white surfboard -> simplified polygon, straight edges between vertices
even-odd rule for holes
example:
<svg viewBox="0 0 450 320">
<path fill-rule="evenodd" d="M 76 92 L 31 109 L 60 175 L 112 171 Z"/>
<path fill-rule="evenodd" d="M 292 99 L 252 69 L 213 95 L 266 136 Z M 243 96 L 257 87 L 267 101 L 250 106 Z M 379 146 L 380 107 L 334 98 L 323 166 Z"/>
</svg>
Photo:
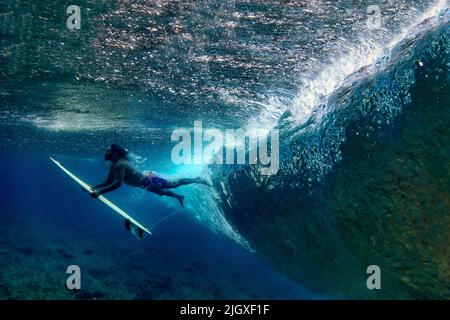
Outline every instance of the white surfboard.
<svg viewBox="0 0 450 320">
<path fill-rule="evenodd" d="M 97 199 L 99 200 L 118 213 L 123 217 L 128 220 L 136 227 L 142 230 L 151 235 L 152 233 L 138 222 L 130 216 L 124 211 L 113 203 L 104 197 L 105 196 L 100 195 Z M 91 193 L 92 191 L 91 187 L 73 174 L 59 163 L 59 162 L 50 157 L 49 157 L 52 161 L 68 175 L 79 184 L 87 191 Z M 137 236 L 136 234 L 136 230 L 132 230 L 133 234 Z"/>
</svg>

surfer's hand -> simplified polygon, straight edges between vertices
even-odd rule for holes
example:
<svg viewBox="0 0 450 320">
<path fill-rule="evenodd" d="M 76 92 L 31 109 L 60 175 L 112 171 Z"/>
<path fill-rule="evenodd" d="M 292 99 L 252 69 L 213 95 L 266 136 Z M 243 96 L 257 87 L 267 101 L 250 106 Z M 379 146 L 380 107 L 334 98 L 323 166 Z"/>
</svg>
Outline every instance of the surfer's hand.
<svg viewBox="0 0 450 320">
<path fill-rule="evenodd" d="M 97 198 L 99 197 L 99 194 L 95 191 L 91 192 L 90 195 L 91 197 L 96 199 Z"/>
</svg>

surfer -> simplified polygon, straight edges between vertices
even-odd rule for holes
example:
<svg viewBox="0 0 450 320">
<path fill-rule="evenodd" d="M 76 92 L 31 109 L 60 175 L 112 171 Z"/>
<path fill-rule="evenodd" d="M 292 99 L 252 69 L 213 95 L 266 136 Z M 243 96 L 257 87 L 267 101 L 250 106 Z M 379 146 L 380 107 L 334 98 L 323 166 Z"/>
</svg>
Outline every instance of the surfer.
<svg viewBox="0 0 450 320">
<path fill-rule="evenodd" d="M 132 166 L 128 158 L 128 150 L 116 144 L 113 144 L 107 148 L 104 156 L 105 160 L 111 162 L 108 175 L 104 182 L 92 187 L 91 197 L 96 198 L 102 194 L 110 192 L 120 187 L 124 183 L 134 187 L 140 187 L 159 195 L 172 197 L 178 200 L 181 206 L 184 207 L 184 196 L 167 189 L 175 188 L 184 185 L 195 183 L 210 185 L 206 180 L 200 177 L 194 178 L 184 178 L 171 180 L 167 180 L 158 176 L 153 172 L 146 175 L 140 172 Z"/>
</svg>

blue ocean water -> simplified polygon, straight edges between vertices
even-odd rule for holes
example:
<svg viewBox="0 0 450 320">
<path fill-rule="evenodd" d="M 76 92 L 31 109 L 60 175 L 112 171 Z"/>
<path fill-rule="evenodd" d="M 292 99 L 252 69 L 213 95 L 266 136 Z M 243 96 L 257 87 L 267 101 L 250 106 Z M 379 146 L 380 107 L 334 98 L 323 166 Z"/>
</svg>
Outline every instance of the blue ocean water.
<svg viewBox="0 0 450 320">
<path fill-rule="evenodd" d="M 381 1 L 375 5 L 370 0 L 346 1 L 249 0 L 211 1 L 79 0 L 83 22 L 79 31 L 66 28 L 67 7 L 56 1 L 3 0 L 0 9 L 0 200 L 0 299 L 259 299 L 398 298 L 402 299 L 449 298 L 450 216 L 449 84 L 450 73 L 448 0 L 415 0 Z M 171 133 L 178 128 L 191 130 L 195 121 L 202 121 L 204 128 L 280 130 L 280 170 L 273 176 L 261 176 L 258 166 L 175 165 L 171 158 Z M 114 142 L 129 148 L 131 161 L 141 171 L 152 170 L 167 178 L 204 176 L 212 180 L 214 186 L 190 185 L 176 189 L 186 197 L 186 209 L 180 211 L 176 200 L 125 186 L 106 196 L 148 227 L 164 219 L 144 241 L 133 238 L 119 215 L 92 198 L 48 159 L 53 157 L 89 184 L 103 182 L 109 166 L 103 159 L 105 148 Z M 366 285 L 367 265 L 378 264 L 383 272 L 383 291 L 369 291 Z M 82 269 L 82 291 L 66 290 L 66 268 L 74 263 Z"/>
<path fill-rule="evenodd" d="M 47 154 L 9 152 L 1 158 L 1 170 L 2 211 L 1 220 L 1 298 L 8 299 L 309 299 L 320 296 L 314 295 L 301 286 L 276 272 L 263 261 L 236 243 L 200 225 L 185 211 L 162 222 L 153 230 L 153 234 L 142 240 L 135 239 L 125 228 L 121 217 L 103 204 L 93 199 L 49 160 Z M 133 191 L 123 188 L 108 197 L 141 222 L 149 226 L 179 208 L 166 206 L 156 195 L 145 192 L 139 201 L 132 197 Z M 102 159 L 91 161 L 87 164 L 73 159 L 65 159 L 64 164 L 87 181 L 102 181 L 107 167 Z M 74 264 L 80 266 L 82 277 L 82 291 L 70 291 L 64 286 L 67 278 L 66 267 Z"/>
</svg>

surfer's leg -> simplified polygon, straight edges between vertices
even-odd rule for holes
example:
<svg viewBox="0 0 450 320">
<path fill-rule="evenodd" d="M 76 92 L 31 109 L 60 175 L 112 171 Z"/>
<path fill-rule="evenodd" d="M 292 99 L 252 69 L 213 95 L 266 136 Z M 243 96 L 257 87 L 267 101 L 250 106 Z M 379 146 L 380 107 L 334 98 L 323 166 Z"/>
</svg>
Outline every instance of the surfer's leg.
<svg viewBox="0 0 450 320">
<path fill-rule="evenodd" d="M 206 185 L 210 185 L 206 180 L 200 177 L 196 177 L 198 178 L 185 178 L 170 180 L 166 180 L 164 184 L 162 184 L 162 188 L 168 189 L 172 188 L 176 188 L 180 186 L 187 185 L 195 183 L 205 184 Z"/>
<path fill-rule="evenodd" d="M 180 195 L 169 190 L 167 190 L 160 188 L 149 188 L 148 190 L 156 194 L 163 196 L 163 195 L 175 198 L 179 201 L 181 206 L 184 207 L 184 198 L 186 198 L 182 195 Z"/>
</svg>

